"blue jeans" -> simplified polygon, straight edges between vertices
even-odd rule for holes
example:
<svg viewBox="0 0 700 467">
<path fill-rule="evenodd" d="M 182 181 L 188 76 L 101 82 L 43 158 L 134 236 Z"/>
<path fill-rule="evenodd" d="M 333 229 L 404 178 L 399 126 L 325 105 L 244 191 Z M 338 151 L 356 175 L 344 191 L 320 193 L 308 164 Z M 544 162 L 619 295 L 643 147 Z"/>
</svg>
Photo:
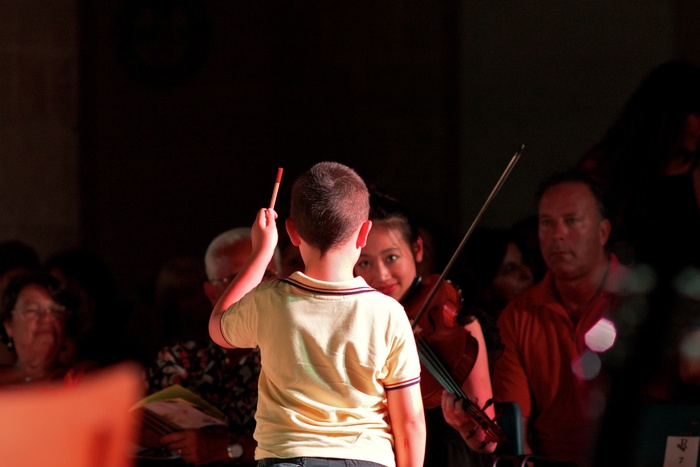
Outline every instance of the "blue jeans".
<svg viewBox="0 0 700 467">
<path fill-rule="evenodd" d="M 308 457 L 298 457 L 296 458 L 266 458 L 258 461 L 258 467 L 269 467 L 273 466 L 278 467 L 386 467 L 384 465 L 368 461 L 348 459 L 318 458 Z"/>
</svg>

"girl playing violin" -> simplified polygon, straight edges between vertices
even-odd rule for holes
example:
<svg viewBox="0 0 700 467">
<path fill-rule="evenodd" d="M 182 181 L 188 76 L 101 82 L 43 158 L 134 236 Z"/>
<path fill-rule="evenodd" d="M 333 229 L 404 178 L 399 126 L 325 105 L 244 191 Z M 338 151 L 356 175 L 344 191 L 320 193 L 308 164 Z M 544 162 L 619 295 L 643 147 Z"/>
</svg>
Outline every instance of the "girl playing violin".
<svg viewBox="0 0 700 467">
<path fill-rule="evenodd" d="M 416 226 L 396 200 L 375 191 L 370 194 L 370 219 L 373 224 L 367 242 L 354 269 L 355 275 L 362 276 L 370 286 L 394 298 L 407 307 L 407 299 L 421 280 L 417 270 L 425 255 L 423 240 Z M 434 408 L 426 408 L 427 440 L 425 466 L 466 466 L 481 465 L 484 457 L 475 453 L 492 453 L 496 446 L 494 442 L 485 442 L 484 432 L 463 407 L 463 402 L 448 391 L 443 391 L 440 405 Z M 472 316 L 462 330 L 458 324 L 456 332 L 468 332 L 478 342 L 478 354 L 469 357 L 474 359 L 473 367 L 461 384 L 464 394 L 479 408 L 492 398 L 492 391 L 484 338 L 479 321 Z M 490 406 L 483 411 L 493 420 L 495 410 Z"/>
</svg>

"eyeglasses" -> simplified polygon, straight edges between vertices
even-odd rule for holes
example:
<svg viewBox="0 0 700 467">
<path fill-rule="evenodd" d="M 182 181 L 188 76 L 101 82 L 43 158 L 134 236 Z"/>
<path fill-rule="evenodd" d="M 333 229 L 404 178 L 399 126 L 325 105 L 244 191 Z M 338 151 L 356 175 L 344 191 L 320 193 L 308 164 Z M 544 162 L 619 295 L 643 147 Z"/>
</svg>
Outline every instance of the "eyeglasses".
<svg viewBox="0 0 700 467">
<path fill-rule="evenodd" d="M 215 285 L 220 283 L 223 284 L 227 284 L 231 282 L 236 275 L 237 274 L 234 274 L 227 277 L 222 278 L 208 279 L 208 282 Z"/>
<path fill-rule="evenodd" d="M 55 319 L 66 319 L 71 315 L 70 311 L 64 307 L 43 308 L 35 307 L 23 309 L 13 309 L 17 312 L 23 316 L 29 319 L 35 320 L 39 319 L 43 315 L 48 315 Z"/>
<path fill-rule="evenodd" d="M 219 283 L 224 284 L 228 284 L 235 278 L 238 273 L 234 273 L 226 277 L 220 278 L 208 279 L 208 282 L 215 285 Z M 262 281 L 266 281 L 276 279 L 280 274 L 276 271 L 265 271 Z"/>
</svg>

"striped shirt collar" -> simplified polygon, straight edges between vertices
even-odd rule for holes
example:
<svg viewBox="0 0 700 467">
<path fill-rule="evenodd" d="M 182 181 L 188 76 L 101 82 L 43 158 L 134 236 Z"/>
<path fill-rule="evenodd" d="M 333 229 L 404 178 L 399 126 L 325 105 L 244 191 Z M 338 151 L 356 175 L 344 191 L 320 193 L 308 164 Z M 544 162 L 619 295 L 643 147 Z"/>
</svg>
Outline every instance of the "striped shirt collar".
<svg viewBox="0 0 700 467">
<path fill-rule="evenodd" d="M 330 282 L 317 280 L 310 277 L 301 272 L 297 271 L 281 281 L 311 293 L 329 295 L 351 295 L 369 292 L 378 292 L 370 287 L 362 277 L 358 276 L 349 281 L 337 282 Z"/>
</svg>

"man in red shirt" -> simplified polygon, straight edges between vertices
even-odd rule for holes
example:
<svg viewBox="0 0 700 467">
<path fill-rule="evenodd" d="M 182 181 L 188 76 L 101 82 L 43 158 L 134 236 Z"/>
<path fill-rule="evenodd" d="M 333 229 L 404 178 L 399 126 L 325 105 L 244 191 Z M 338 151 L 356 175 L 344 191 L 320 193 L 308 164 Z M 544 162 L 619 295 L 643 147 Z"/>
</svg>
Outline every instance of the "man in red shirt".
<svg viewBox="0 0 700 467">
<path fill-rule="evenodd" d="M 558 462 L 579 464 L 589 450 L 593 427 L 603 408 L 592 403 L 600 366 L 598 354 L 611 346 L 615 336 L 615 327 L 605 318 L 616 305 L 615 284 L 623 268 L 615 256 L 607 252 L 605 247 L 612 226 L 606 216 L 601 194 L 588 180 L 574 173 L 563 173 L 554 176 L 544 182 L 538 191 L 539 243 L 548 271 L 542 281 L 510 302 L 498 320 L 498 327 L 505 350 L 494 366 L 493 383 L 495 401 L 516 401 L 522 409 L 526 451 Z"/>
</svg>

